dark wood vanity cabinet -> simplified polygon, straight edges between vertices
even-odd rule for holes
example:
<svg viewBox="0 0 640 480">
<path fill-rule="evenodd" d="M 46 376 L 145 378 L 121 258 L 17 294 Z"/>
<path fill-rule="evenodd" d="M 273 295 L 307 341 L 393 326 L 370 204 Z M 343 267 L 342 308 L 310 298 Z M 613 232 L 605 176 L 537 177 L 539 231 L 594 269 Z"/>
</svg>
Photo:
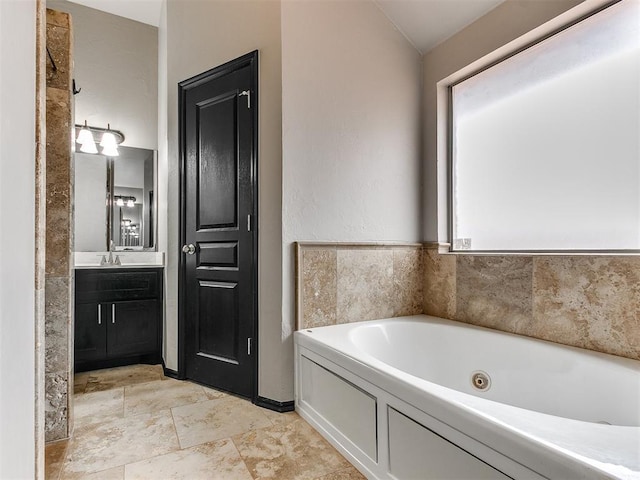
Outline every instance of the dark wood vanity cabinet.
<svg viewBox="0 0 640 480">
<path fill-rule="evenodd" d="M 75 276 L 75 330 L 74 347 L 76 371 L 81 371 L 135 363 L 161 363 L 162 319 L 162 268 L 120 268 L 77 269 Z"/>
</svg>

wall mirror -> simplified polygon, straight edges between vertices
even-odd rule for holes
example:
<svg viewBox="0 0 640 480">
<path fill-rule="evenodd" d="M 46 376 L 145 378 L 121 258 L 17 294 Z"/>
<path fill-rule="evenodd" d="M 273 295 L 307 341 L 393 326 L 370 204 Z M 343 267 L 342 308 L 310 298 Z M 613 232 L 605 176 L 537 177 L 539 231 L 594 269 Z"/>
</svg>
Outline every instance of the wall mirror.
<svg viewBox="0 0 640 480">
<path fill-rule="evenodd" d="M 157 234 L 156 169 L 157 158 L 155 150 L 119 146 L 119 157 L 109 157 L 98 154 L 75 152 L 75 251 L 107 251 L 112 241 L 115 250 L 155 250 Z"/>
</svg>

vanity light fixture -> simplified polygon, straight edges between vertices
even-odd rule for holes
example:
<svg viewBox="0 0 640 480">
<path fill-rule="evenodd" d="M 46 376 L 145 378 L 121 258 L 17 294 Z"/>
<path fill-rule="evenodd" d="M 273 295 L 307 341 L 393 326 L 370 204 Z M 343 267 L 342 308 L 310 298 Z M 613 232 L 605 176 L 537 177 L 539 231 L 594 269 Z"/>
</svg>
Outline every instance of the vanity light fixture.
<svg viewBox="0 0 640 480">
<path fill-rule="evenodd" d="M 121 207 L 125 206 L 131 208 L 135 207 L 135 204 L 136 198 L 132 196 L 125 196 L 116 195 L 114 198 L 116 205 Z"/>
<path fill-rule="evenodd" d="M 94 137 L 92 132 L 87 125 L 86 119 L 85 124 L 80 130 L 77 135 L 76 141 L 80 146 L 80 151 L 86 153 L 94 154 L 98 153 Z"/>
<path fill-rule="evenodd" d="M 95 143 L 92 132 L 88 127 L 86 120 L 84 126 L 81 126 L 76 138 L 76 142 L 83 146 L 86 142 L 91 142 Z M 76 129 L 79 127 L 76 125 Z"/>
<path fill-rule="evenodd" d="M 110 124 L 108 124 L 107 129 L 102 135 L 100 146 L 103 147 L 102 153 L 106 156 L 112 157 L 119 156 L 118 148 L 116 139 L 115 135 L 111 132 L 110 128 Z"/>
<path fill-rule="evenodd" d="M 106 129 L 98 127 L 88 126 L 86 120 L 84 126 L 75 124 L 75 129 L 77 133 L 76 142 L 81 145 L 80 151 L 86 153 L 98 153 L 95 137 L 99 139 L 102 149 L 101 153 L 106 156 L 111 157 L 119 156 L 118 145 L 124 142 L 125 138 L 121 131 L 112 130 L 109 123 Z"/>
<path fill-rule="evenodd" d="M 80 151 L 84 153 L 94 154 L 98 153 L 97 147 L 95 142 L 92 137 L 90 140 L 87 140 L 82 143 L 81 142 Z"/>
</svg>

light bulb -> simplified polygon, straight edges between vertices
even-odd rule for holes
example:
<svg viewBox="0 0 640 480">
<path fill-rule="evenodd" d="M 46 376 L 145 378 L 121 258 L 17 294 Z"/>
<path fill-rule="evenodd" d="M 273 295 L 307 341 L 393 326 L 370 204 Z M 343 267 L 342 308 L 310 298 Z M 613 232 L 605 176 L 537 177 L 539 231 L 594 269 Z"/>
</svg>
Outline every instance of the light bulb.
<svg viewBox="0 0 640 480">
<path fill-rule="evenodd" d="M 80 151 L 86 153 L 94 154 L 98 153 L 98 151 L 95 143 L 92 139 L 91 141 L 86 141 L 83 143 L 81 143 Z"/>
<path fill-rule="evenodd" d="M 103 146 L 102 153 L 104 155 L 108 157 L 115 157 L 119 156 L 119 152 L 118 149 L 117 144 L 114 143 L 113 145 L 109 145 Z"/>
<path fill-rule="evenodd" d="M 134 200 L 130 198 L 127 202 L 127 207 L 132 208 L 135 206 Z"/>
<path fill-rule="evenodd" d="M 124 200 L 120 197 L 121 198 L 117 198 L 116 203 L 116 205 L 121 207 L 124 206 Z"/>
<path fill-rule="evenodd" d="M 80 131 L 76 139 L 76 142 L 82 145 L 83 145 L 90 142 L 95 144 L 95 143 L 92 132 L 85 126 Z"/>
<path fill-rule="evenodd" d="M 103 133 L 102 138 L 100 144 L 100 146 L 104 147 L 111 146 L 116 146 L 117 144 L 116 139 L 114 134 L 109 131 L 107 131 Z"/>
</svg>

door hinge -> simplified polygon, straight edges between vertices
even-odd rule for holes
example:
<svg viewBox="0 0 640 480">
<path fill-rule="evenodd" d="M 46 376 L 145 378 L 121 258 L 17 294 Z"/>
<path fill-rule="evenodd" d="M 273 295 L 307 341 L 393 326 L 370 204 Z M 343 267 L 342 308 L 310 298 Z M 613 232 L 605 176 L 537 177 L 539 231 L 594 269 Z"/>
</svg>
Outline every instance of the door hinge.
<svg viewBox="0 0 640 480">
<path fill-rule="evenodd" d="M 248 356 L 250 356 L 252 351 L 252 338 L 247 338 L 247 352 Z"/>
<path fill-rule="evenodd" d="M 247 106 L 250 110 L 251 106 L 251 94 L 250 90 L 244 90 L 246 91 L 242 91 L 238 96 L 247 96 Z"/>
</svg>

